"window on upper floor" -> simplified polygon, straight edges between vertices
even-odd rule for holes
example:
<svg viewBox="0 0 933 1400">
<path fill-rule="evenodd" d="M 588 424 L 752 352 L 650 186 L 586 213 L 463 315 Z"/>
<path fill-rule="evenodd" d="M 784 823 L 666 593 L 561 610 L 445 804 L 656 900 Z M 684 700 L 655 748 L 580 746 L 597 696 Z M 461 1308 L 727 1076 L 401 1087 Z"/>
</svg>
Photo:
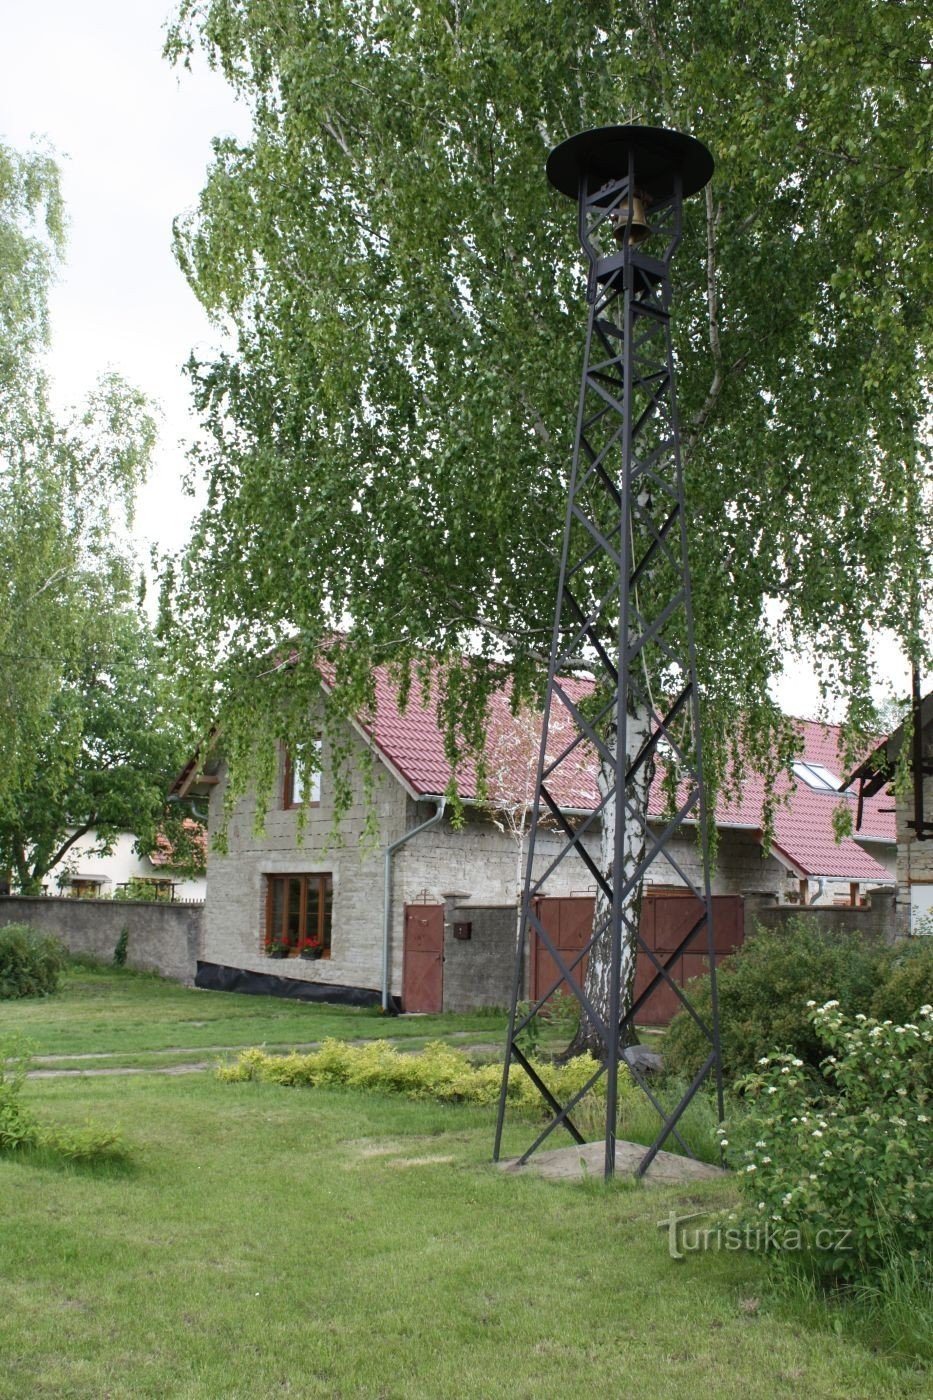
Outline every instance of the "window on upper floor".
<svg viewBox="0 0 933 1400">
<path fill-rule="evenodd" d="M 294 808 L 304 805 L 315 805 L 320 802 L 321 786 L 320 758 L 321 752 L 321 744 L 319 740 L 314 745 L 318 761 L 312 771 L 308 772 L 308 764 L 293 760 L 286 751 L 284 763 L 283 806 L 287 809 Z"/>
<path fill-rule="evenodd" d="M 267 877 L 264 949 L 269 956 L 278 958 L 301 957 L 306 959 L 329 958 L 331 954 L 333 880 L 331 874 L 284 874 Z"/>
</svg>

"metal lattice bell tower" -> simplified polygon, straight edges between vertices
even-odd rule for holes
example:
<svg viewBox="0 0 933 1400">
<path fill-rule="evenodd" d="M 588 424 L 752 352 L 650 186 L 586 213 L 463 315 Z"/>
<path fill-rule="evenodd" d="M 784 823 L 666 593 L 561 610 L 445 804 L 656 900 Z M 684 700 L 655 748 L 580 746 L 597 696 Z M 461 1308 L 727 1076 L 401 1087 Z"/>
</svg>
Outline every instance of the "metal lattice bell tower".
<svg viewBox="0 0 933 1400">
<path fill-rule="evenodd" d="M 722 1089 L 706 815 L 686 528 L 670 328 L 670 265 L 680 240 L 683 199 L 705 187 L 714 166 L 707 148 L 688 136 L 661 129 L 622 125 L 580 133 L 556 148 L 546 162 L 550 182 L 578 203 L 579 234 L 588 263 L 588 323 L 522 909 L 523 938 L 518 949 L 494 1155 L 499 1160 L 511 1072 L 529 1074 L 553 1116 L 519 1159 L 523 1164 L 558 1126 L 582 1144 L 572 1111 L 603 1074 L 606 1078 L 605 1176 L 614 1174 L 619 1071 L 632 1074 L 659 1113 L 659 1133 L 638 1166 L 642 1174 L 670 1133 L 682 1144 L 676 1123 L 705 1080 L 714 1078 L 722 1117 Z M 665 1106 L 632 1052 L 635 1017 L 656 989 L 668 985 L 702 1028 L 710 1047 L 703 1067 L 676 1105 Z M 583 1027 L 602 1046 L 602 1060 L 586 1086 L 562 1104 L 550 1091 L 528 1059 L 529 1029 L 560 993 L 576 997 Z M 674 950 L 659 955 L 640 936 L 641 888 L 649 873 L 655 883 L 683 885 L 693 901 L 689 927 Z M 539 915 L 539 902 L 564 865 L 559 885 L 596 889 L 593 934 L 572 954 L 560 948 Z M 712 985 L 712 1016 L 704 1020 L 676 979 L 677 960 L 687 951 L 708 953 Z M 555 967 L 554 981 L 529 1005 L 521 1005 L 533 941 Z M 648 794 L 654 782 L 666 790 L 664 814 L 648 827 Z M 683 836 L 698 836 L 700 875 L 685 868 Z M 581 774 L 597 765 L 599 794 L 580 802 Z M 635 959 L 638 952 L 651 971 L 646 985 L 634 996 Z"/>
</svg>

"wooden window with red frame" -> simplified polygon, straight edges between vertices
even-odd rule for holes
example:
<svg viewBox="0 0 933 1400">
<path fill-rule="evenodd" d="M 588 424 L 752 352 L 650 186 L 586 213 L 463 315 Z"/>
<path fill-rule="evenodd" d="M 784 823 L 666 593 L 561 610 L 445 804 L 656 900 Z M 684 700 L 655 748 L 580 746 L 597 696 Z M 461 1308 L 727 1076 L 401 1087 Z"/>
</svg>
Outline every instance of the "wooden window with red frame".
<svg viewBox="0 0 933 1400">
<path fill-rule="evenodd" d="M 264 951 L 274 957 L 330 958 L 331 954 L 332 909 L 333 905 L 333 880 L 331 874 L 286 874 L 267 877 Z"/>
</svg>

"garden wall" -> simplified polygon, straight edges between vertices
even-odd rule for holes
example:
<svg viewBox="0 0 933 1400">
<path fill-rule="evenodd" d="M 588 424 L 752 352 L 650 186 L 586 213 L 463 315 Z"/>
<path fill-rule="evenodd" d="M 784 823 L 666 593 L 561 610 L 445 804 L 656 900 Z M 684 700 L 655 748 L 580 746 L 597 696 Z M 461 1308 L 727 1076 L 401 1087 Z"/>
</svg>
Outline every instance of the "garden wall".
<svg viewBox="0 0 933 1400">
<path fill-rule="evenodd" d="M 768 929 L 785 929 L 789 921 L 800 918 L 813 921 L 821 932 L 833 933 L 846 932 L 877 936 L 887 943 L 894 942 L 897 935 L 895 916 L 894 888 L 871 890 L 869 906 L 790 905 L 778 904 L 772 895 L 745 894 L 745 929 L 746 937 L 753 933 L 757 923 Z"/>
<path fill-rule="evenodd" d="M 203 906 L 135 901 L 84 900 L 71 898 L 8 896 L 0 898 L 0 926 L 10 923 L 24 923 L 36 930 L 56 935 L 73 953 L 88 954 L 110 963 L 123 927 L 128 929 L 127 967 L 154 972 L 187 984 L 193 983 L 201 947 Z"/>
<path fill-rule="evenodd" d="M 514 974 L 516 936 L 516 906 L 487 906 L 469 905 L 454 909 L 448 904 L 445 914 L 443 986 L 443 1007 L 445 1011 L 466 1011 L 493 1006 L 505 1007 L 510 1004 Z M 469 925 L 469 939 L 455 937 L 455 926 Z"/>
</svg>

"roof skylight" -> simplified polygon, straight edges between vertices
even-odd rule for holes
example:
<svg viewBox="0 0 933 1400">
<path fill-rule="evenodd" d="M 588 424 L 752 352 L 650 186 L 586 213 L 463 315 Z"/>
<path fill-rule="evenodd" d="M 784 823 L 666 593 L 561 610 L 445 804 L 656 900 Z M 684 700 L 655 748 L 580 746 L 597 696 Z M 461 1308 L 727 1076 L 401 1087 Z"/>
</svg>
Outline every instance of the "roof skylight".
<svg viewBox="0 0 933 1400">
<path fill-rule="evenodd" d="M 793 771 L 797 778 L 801 780 L 814 790 L 832 792 L 838 795 L 841 789 L 841 779 L 837 776 L 823 764 L 807 761 L 798 760 L 793 763 Z"/>
</svg>

